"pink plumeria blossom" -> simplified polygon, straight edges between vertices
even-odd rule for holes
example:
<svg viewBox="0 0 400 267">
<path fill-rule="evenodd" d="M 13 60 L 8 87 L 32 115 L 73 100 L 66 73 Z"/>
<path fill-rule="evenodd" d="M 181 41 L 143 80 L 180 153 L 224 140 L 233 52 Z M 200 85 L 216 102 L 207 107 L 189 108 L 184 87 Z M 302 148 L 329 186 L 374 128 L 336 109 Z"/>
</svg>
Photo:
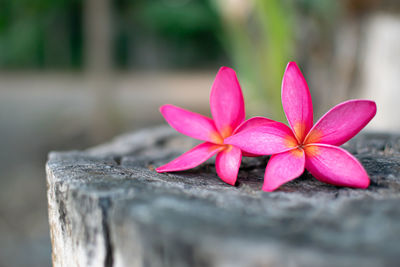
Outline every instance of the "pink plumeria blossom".
<svg viewBox="0 0 400 267">
<path fill-rule="evenodd" d="M 358 188 L 368 188 L 370 180 L 362 165 L 347 151 L 339 147 L 358 133 L 376 114 L 376 103 L 368 100 L 350 100 L 337 105 L 325 114 L 317 123 L 313 125 L 313 108 L 310 94 L 307 84 L 296 63 L 290 62 L 287 67 L 282 81 L 282 102 L 284 111 L 291 128 L 281 122 L 275 122 L 252 128 L 225 139 L 225 143 L 233 145 L 247 152 L 262 155 L 272 155 L 266 167 L 263 189 L 265 191 L 273 191 L 283 184 L 297 178 L 303 173 L 305 168 L 317 179 L 323 182 L 339 186 L 346 186 Z"/>
<path fill-rule="evenodd" d="M 231 145 L 224 144 L 224 139 L 237 134 L 248 129 L 270 123 L 271 120 L 260 117 L 255 117 L 244 122 L 245 116 L 245 110 L 244 101 L 241 88 L 236 75 L 235 71 L 227 67 L 222 67 L 218 73 L 212 87 L 210 97 L 210 107 L 213 120 L 202 115 L 171 105 L 163 105 L 160 110 L 165 119 L 174 129 L 183 134 L 206 142 L 195 147 L 174 160 L 156 169 L 157 172 L 166 172 L 181 171 L 193 168 L 199 165 L 217 153 L 215 164 L 218 176 L 225 182 L 229 184 L 234 185 L 236 181 L 239 168 L 241 163 L 242 155 L 247 156 L 255 156 L 255 155 L 243 153 L 238 147 Z"/>
</svg>

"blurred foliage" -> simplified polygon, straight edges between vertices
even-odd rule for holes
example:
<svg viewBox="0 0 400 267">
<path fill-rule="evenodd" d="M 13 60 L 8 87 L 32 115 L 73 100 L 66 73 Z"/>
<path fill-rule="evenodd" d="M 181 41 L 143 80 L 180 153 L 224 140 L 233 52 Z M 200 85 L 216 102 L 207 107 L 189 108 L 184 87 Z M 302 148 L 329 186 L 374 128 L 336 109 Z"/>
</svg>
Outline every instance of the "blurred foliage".
<svg viewBox="0 0 400 267">
<path fill-rule="evenodd" d="M 293 53 L 293 33 L 290 27 L 293 19 L 291 6 L 284 1 L 276 0 L 252 0 L 246 1 L 214 0 L 215 6 L 219 9 L 222 16 L 224 27 L 224 37 L 223 41 L 241 75 L 245 80 L 246 87 L 251 89 L 246 93 L 251 101 L 249 110 L 251 114 L 259 113 L 266 114 L 275 119 L 283 119 L 280 102 L 280 86 L 283 72 L 288 61 L 292 59 Z"/>
<path fill-rule="evenodd" d="M 223 50 L 216 35 L 221 29 L 217 12 L 213 9 L 208 1 L 182 0 L 114 0 L 112 4 L 113 19 L 112 24 L 113 57 L 117 68 L 144 67 L 157 68 L 178 68 L 215 66 L 218 61 L 224 58 Z M 7 69 L 36 68 L 82 68 L 83 58 L 83 44 L 84 40 L 83 31 L 83 0 L 0 0 L 0 68 Z"/>
<path fill-rule="evenodd" d="M 212 9 L 208 1 L 188 0 L 137 0 L 133 2 L 128 0 L 119 0 L 114 2 L 118 14 L 115 22 L 117 31 L 115 51 L 118 66 L 127 67 L 135 66 L 156 68 L 173 67 L 197 67 L 214 66 L 223 57 L 224 53 L 217 36 L 221 29 L 219 18 L 216 10 Z"/>
<path fill-rule="evenodd" d="M 286 64 L 290 61 L 296 61 L 300 63 L 308 60 L 312 49 L 316 47 L 314 42 L 321 43 L 326 47 L 331 41 L 335 15 L 339 4 L 338 1 L 324 0 L 211 0 L 221 16 L 224 30 L 221 40 L 234 63 L 235 67 L 240 73 L 241 78 L 245 81 L 246 93 L 251 103 L 247 108 L 250 115 L 268 114 L 268 116 L 275 119 L 284 120 L 284 114 L 281 107 L 280 92 L 281 83 Z M 311 24 L 318 32 L 322 38 L 315 40 L 308 40 L 307 26 Z"/>
<path fill-rule="evenodd" d="M 283 115 L 280 103 L 280 85 L 285 66 L 289 60 L 305 61 L 309 51 L 297 51 L 301 49 L 313 49 L 304 38 L 298 17 L 305 16 L 314 20 L 325 27 L 321 34 L 327 33 L 323 39 L 329 44 L 330 31 L 334 26 L 333 22 L 337 1 L 323 0 L 137 0 L 110 0 L 112 4 L 111 38 L 113 46 L 112 56 L 114 61 L 114 67 L 121 69 L 138 68 L 144 69 L 193 68 L 217 67 L 223 64 L 230 65 L 231 60 L 244 86 L 245 92 L 251 101 L 250 114 L 260 113 L 267 114 L 276 119 L 282 119 Z M 0 68 L 5 69 L 38 68 L 49 69 L 60 68 L 67 69 L 82 68 L 84 56 L 84 34 L 83 30 L 84 0 L 0 0 Z"/>
<path fill-rule="evenodd" d="M 0 68 L 30 68 L 59 67 L 70 67 L 74 68 L 80 66 L 82 62 L 82 27 L 81 18 L 82 8 L 81 1 L 75 0 L 37 0 L 33 1 L 29 0 L 0 0 Z"/>
</svg>

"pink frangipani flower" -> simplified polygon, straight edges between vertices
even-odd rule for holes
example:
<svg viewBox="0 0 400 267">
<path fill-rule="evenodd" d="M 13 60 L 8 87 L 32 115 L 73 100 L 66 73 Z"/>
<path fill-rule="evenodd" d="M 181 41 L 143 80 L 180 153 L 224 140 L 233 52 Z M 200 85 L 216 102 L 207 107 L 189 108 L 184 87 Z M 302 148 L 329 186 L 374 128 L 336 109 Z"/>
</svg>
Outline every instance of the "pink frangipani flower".
<svg viewBox="0 0 400 267">
<path fill-rule="evenodd" d="M 233 136 L 245 130 L 262 125 L 269 124 L 271 120 L 260 117 L 255 117 L 244 122 L 245 116 L 245 109 L 242 91 L 234 70 L 227 67 L 222 67 L 218 73 L 212 87 L 210 97 L 210 107 L 213 120 L 202 115 L 171 105 L 163 105 L 160 110 L 165 119 L 174 129 L 183 134 L 206 142 L 195 147 L 174 160 L 156 169 L 157 172 L 168 172 L 181 171 L 193 168 L 199 165 L 217 153 L 215 165 L 218 176 L 225 182 L 232 185 L 235 184 L 242 157 L 242 151 L 236 146 L 224 144 L 224 139 L 230 136 Z M 244 156 L 257 156 L 245 153 Z"/>
<path fill-rule="evenodd" d="M 247 152 L 262 155 L 272 155 L 266 167 L 263 189 L 265 191 L 273 191 L 283 184 L 298 177 L 303 173 L 305 168 L 317 179 L 323 182 L 339 186 L 346 186 L 358 188 L 368 188 L 370 180 L 362 165 L 347 151 L 339 147 L 358 133 L 376 114 L 376 103 L 368 100 L 350 100 L 337 105 L 325 114 L 317 123 L 313 126 L 313 110 L 311 98 L 307 83 L 295 62 L 290 62 L 285 71 L 282 83 L 282 102 L 284 111 L 291 128 L 281 122 L 274 122 L 246 130 L 226 139 L 224 143 L 233 145 Z"/>
</svg>

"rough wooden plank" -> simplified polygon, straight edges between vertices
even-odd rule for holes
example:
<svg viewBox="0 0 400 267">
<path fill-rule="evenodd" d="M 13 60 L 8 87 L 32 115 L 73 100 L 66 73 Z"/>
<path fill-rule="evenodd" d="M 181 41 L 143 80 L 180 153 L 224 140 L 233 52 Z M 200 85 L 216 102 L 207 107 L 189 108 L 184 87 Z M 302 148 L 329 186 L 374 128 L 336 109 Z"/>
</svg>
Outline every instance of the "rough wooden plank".
<svg viewBox="0 0 400 267">
<path fill-rule="evenodd" d="M 175 133 L 167 127 L 157 127 L 122 136 L 107 144 L 84 151 L 51 153 L 46 167 L 48 187 L 49 213 L 52 241 L 54 266 L 285 266 L 398 266 L 400 256 L 400 136 L 371 134 L 362 135 L 344 146 L 360 160 L 371 176 L 371 186 L 366 190 L 361 190 L 331 186 L 319 182 L 306 172 L 302 177 L 283 186 L 277 192 L 267 193 L 260 191 L 267 157 L 244 159 L 236 188 L 225 184 L 217 178 L 212 160 L 190 171 L 176 173 L 156 174 L 154 167 L 167 162 L 194 145 L 193 141 Z"/>
</svg>

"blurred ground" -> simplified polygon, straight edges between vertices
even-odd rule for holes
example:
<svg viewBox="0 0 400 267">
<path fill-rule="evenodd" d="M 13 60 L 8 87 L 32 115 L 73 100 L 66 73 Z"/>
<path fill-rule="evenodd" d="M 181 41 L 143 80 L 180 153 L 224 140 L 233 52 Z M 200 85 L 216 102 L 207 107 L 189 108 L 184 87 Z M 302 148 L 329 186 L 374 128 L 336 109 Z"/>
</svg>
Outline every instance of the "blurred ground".
<svg viewBox="0 0 400 267">
<path fill-rule="evenodd" d="M 114 97 L 112 103 L 118 108 L 110 121 L 103 120 L 101 124 L 105 129 L 105 133 L 92 132 L 93 121 L 102 121 L 95 117 L 103 115 L 95 107 L 95 89 L 89 87 L 94 83 L 79 74 L 41 73 L 27 73 L 23 75 L 14 73 L 0 73 L 0 184 L 0 267 L 17 266 L 50 266 L 50 242 L 48 228 L 46 191 L 44 165 L 49 150 L 82 149 L 103 141 L 118 133 L 163 122 L 157 108 L 163 103 L 173 103 L 208 115 L 208 94 L 214 75 L 210 73 L 155 73 L 117 74 L 110 83 Z"/>
</svg>

